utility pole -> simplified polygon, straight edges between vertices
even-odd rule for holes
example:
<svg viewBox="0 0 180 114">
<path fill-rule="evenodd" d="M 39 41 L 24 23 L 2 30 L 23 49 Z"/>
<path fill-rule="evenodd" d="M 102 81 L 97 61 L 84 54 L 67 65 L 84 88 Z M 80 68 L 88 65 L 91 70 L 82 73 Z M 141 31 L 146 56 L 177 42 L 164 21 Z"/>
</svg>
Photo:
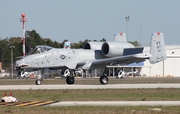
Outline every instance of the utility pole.
<svg viewBox="0 0 180 114">
<path fill-rule="evenodd" d="M 15 47 L 16 46 L 11 46 L 9 47 L 11 50 L 11 78 L 13 78 L 13 50 Z"/>
<path fill-rule="evenodd" d="M 128 40 L 128 23 L 130 16 L 126 16 L 125 18 L 127 22 L 127 42 Z"/>
</svg>

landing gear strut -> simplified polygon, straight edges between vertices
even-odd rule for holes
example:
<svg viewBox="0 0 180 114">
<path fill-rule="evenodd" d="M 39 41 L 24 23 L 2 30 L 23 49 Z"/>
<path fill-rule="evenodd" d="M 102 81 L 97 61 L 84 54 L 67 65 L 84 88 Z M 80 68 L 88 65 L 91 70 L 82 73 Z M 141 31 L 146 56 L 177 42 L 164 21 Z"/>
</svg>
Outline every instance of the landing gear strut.
<svg viewBox="0 0 180 114">
<path fill-rule="evenodd" d="M 35 82 L 37 86 L 38 85 L 41 85 L 43 80 L 42 76 L 40 75 L 38 75 Z"/>
<path fill-rule="evenodd" d="M 66 79 L 66 83 L 69 84 L 74 84 L 75 80 L 75 71 L 71 70 L 70 69 L 70 73 L 71 74 L 67 75 Z"/>
<path fill-rule="evenodd" d="M 109 79 L 108 78 L 105 72 L 106 71 L 106 67 L 102 68 L 102 71 L 100 73 L 101 76 L 99 80 L 102 85 L 104 85 L 108 84 Z"/>
</svg>

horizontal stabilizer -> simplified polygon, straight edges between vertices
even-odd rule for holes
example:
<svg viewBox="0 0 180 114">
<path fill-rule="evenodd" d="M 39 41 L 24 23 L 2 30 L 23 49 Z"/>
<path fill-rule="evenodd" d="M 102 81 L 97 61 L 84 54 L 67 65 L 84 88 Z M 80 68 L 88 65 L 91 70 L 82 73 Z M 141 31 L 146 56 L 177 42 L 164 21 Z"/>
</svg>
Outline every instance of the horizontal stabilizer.
<svg viewBox="0 0 180 114">
<path fill-rule="evenodd" d="M 142 47 L 140 48 L 125 48 L 123 54 L 123 56 L 128 55 L 135 54 L 142 53 L 144 48 Z"/>
</svg>

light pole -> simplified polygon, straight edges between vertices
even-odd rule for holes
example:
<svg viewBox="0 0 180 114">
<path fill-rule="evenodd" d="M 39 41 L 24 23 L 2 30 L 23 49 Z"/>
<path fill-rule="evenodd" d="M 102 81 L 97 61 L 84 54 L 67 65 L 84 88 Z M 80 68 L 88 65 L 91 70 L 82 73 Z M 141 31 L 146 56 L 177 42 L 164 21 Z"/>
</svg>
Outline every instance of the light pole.
<svg viewBox="0 0 180 114">
<path fill-rule="evenodd" d="M 27 55 L 26 54 L 25 49 L 25 22 L 27 22 L 27 19 L 25 13 L 21 14 L 20 22 L 22 22 L 22 29 L 23 31 L 22 36 L 23 50 L 23 56 Z"/>
<path fill-rule="evenodd" d="M 127 22 L 127 42 L 128 40 L 128 23 L 130 16 L 126 16 L 125 18 Z"/>
<path fill-rule="evenodd" d="M 1 62 L 3 62 L 3 50 L 0 46 L 1 52 Z"/>
<path fill-rule="evenodd" d="M 0 70 L 2 70 L 2 66 L 3 58 L 3 51 L 1 47 L 0 46 L 1 52 L 1 59 L 0 66 Z"/>
<path fill-rule="evenodd" d="M 13 50 L 15 47 L 16 46 L 11 46 L 9 47 L 11 50 L 11 78 L 13 78 Z"/>
</svg>

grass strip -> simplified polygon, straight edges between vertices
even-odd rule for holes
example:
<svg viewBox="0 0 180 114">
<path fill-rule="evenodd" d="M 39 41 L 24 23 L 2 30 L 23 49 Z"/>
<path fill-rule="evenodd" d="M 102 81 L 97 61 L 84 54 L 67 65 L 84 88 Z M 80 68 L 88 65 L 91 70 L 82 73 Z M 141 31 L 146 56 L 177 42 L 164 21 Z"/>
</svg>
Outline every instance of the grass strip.
<svg viewBox="0 0 180 114">
<path fill-rule="evenodd" d="M 17 98 L 19 102 L 34 101 L 157 101 L 179 101 L 180 99 L 180 89 L 176 88 L 158 88 L 156 89 L 94 89 L 80 90 L 82 89 L 74 90 L 68 90 L 70 89 L 62 90 L 17 90 L 11 90 L 3 91 L 5 90 L 0 90 L 1 95 L 3 96 L 5 91 L 7 93 L 8 93 L 12 92 L 14 97 L 16 97 Z"/>
</svg>

